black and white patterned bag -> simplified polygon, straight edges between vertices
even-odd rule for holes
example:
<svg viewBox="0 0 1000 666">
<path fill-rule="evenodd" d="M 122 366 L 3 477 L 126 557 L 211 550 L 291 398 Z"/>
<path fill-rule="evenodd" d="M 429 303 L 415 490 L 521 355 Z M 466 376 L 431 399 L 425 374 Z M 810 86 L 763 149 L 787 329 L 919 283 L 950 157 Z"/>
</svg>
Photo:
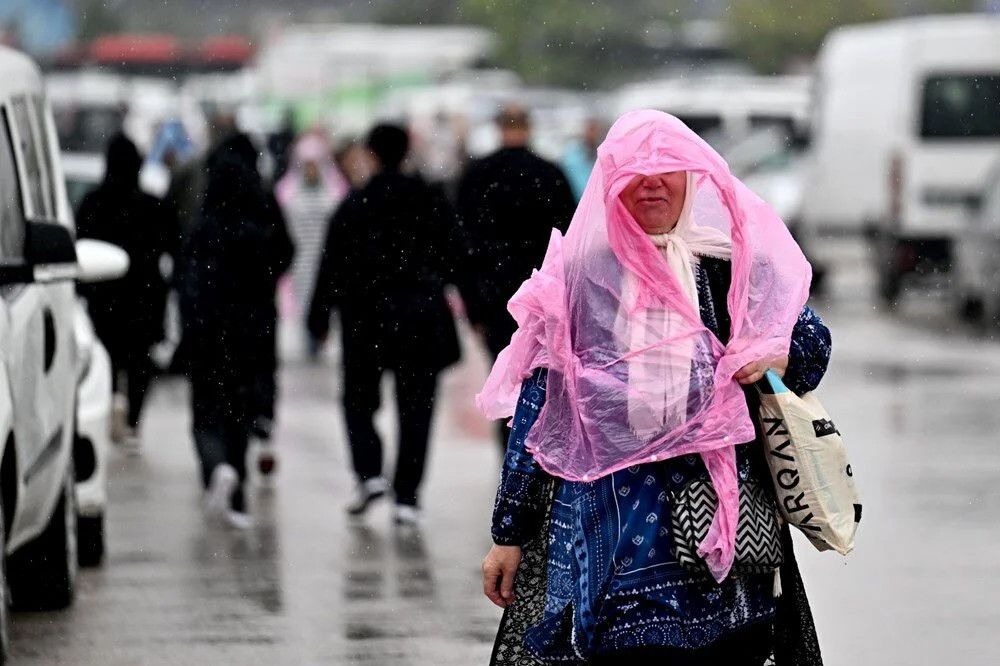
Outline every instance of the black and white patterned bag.
<svg viewBox="0 0 1000 666">
<path fill-rule="evenodd" d="M 763 486 L 755 481 L 740 481 L 738 485 L 739 493 L 739 514 L 732 574 L 754 574 L 771 572 L 783 565 L 783 557 L 777 508 Z M 708 568 L 702 557 L 698 555 L 698 548 L 707 535 L 718 504 L 716 491 L 709 480 L 692 480 L 673 494 L 672 519 L 674 554 L 680 566 L 693 571 L 707 572 Z"/>
</svg>

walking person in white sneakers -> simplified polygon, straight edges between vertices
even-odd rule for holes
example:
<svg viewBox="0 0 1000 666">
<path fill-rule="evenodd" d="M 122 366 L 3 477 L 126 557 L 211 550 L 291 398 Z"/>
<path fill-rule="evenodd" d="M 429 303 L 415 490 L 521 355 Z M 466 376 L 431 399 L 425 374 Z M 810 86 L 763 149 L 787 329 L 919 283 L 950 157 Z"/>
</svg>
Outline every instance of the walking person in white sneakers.
<svg viewBox="0 0 1000 666">
<path fill-rule="evenodd" d="M 418 492 L 424 471 L 439 372 L 459 360 L 460 353 L 454 321 L 444 295 L 444 284 L 459 282 L 463 252 L 455 219 L 443 195 L 418 177 L 405 174 L 400 169 L 409 147 L 406 130 L 394 125 L 379 125 L 370 132 L 366 143 L 379 163 L 379 170 L 364 187 L 351 192 L 331 219 L 308 322 L 310 331 L 318 341 L 327 337 L 332 309 L 339 310 L 343 333 L 344 407 L 353 465 L 359 484 L 357 496 L 347 509 L 350 514 L 359 515 L 391 489 L 382 471 L 382 443 L 372 421 L 380 403 L 382 375 L 386 369 L 394 372 L 399 418 L 399 450 L 392 487 L 397 524 L 414 524 L 419 520 Z"/>
<path fill-rule="evenodd" d="M 184 278 L 180 288 L 187 353 L 185 370 L 190 379 L 193 416 L 193 433 L 206 492 L 205 503 L 209 515 L 241 528 L 252 524 L 243 492 L 248 444 L 260 410 L 260 379 L 263 373 L 273 373 L 274 344 L 273 331 L 276 276 L 287 270 L 294 250 L 283 224 L 273 213 L 271 200 L 253 166 L 257 152 L 247 136 L 237 134 L 224 141 L 209 159 L 207 185 L 200 221 L 188 239 L 183 252 Z"/>
</svg>

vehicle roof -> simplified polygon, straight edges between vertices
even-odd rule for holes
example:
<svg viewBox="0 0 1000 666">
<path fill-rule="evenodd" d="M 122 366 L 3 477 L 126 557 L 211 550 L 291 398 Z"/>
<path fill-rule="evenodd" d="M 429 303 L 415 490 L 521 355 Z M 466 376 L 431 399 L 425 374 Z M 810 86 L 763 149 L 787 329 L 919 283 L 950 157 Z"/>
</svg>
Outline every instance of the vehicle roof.
<svg viewBox="0 0 1000 666">
<path fill-rule="evenodd" d="M 996 38 L 1000 33 L 1000 17 L 984 14 L 955 14 L 950 15 L 916 16 L 884 21 L 839 27 L 833 30 L 827 38 L 827 42 L 872 38 L 888 35 L 894 35 L 905 41 L 916 40 L 930 40 L 960 36 L 964 38 Z"/>
<path fill-rule="evenodd" d="M 896 76 L 900 70 L 921 71 L 944 68 L 949 70 L 1000 66 L 1000 51 L 994 47 L 1000 40 L 1000 17 L 977 14 L 970 15 L 926 16 L 844 27 L 833 30 L 824 43 L 818 61 L 820 68 L 826 72 L 840 71 L 849 76 L 857 75 L 864 79 L 881 76 Z"/>
<path fill-rule="evenodd" d="M 787 113 L 794 116 L 805 116 L 808 112 L 811 94 L 809 78 L 802 76 L 778 76 L 774 77 L 734 75 L 691 78 L 674 78 L 629 84 L 619 89 L 615 95 L 616 114 L 636 108 L 660 108 L 675 113 Z"/>
<path fill-rule="evenodd" d="M 38 67 L 28 56 L 11 48 L 0 46 L 0 98 L 4 98 L 16 93 L 39 93 L 43 90 L 41 73 Z"/>
</svg>

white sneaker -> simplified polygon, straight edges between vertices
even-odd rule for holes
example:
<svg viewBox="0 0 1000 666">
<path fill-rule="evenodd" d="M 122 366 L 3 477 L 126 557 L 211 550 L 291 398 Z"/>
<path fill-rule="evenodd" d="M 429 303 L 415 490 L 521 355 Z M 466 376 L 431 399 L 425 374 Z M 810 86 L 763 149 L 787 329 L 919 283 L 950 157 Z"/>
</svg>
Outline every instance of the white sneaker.
<svg viewBox="0 0 1000 666">
<path fill-rule="evenodd" d="M 239 530 L 246 530 L 252 528 L 255 524 L 252 516 L 248 513 L 237 511 L 228 511 L 226 518 L 227 523 L 232 527 Z"/>
<path fill-rule="evenodd" d="M 231 465 L 224 463 L 216 466 L 212 473 L 210 484 L 205 496 L 205 510 L 210 517 L 219 518 L 226 518 L 230 510 L 231 500 L 239 481 L 237 472 Z"/>
<path fill-rule="evenodd" d="M 358 485 L 354 499 L 347 505 L 347 510 L 350 515 L 356 516 L 360 516 L 367 510 L 371 503 L 385 495 L 389 490 L 390 486 L 388 482 L 384 477 L 378 476 L 366 480 Z"/>
<path fill-rule="evenodd" d="M 396 504 L 394 515 L 395 524 L 403 526 L 417 526 L 421 521 L 421 512 L 416 506 L 405 504 Z"/>
</svg>

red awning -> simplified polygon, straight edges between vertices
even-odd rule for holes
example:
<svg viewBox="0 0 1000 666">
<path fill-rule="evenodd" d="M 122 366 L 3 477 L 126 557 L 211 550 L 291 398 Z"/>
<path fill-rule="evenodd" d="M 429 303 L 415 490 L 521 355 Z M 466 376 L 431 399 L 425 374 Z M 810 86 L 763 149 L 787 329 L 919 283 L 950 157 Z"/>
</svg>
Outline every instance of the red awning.
<svg viewBox="0 0 1000 666">
<path fill-rule="evenodd" d="M 141 63 L 148 64 L 176 62 L 180 58 L 181 48 L 177 39 L 167 35 L 115 35 L 101 37 L 93 41 L 89 50 L 90 58 L 96 62 L 112 64 L 125 63 Z"/>
<path fill-rule="evenodd" d="M 253 57 L 254 51 L 251 41 L 241 36 L 222 36 L 208 39 L 199 46 L 196 53 L 196 57 L 199 62 L 206 64 L 245 64 Z"/>
</svg>

